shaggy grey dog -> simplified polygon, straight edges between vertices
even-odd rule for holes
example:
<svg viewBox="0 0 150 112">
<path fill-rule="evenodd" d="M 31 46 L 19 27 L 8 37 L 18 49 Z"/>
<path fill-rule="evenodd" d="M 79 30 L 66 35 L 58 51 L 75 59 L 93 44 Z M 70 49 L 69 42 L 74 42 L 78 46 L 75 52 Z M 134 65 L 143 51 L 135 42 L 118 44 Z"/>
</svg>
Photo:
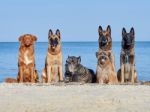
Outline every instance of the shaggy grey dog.
<svg viewBox="0 0 150 112">
<path fill-rule="evenodd" d="M 77 82 L 88 83 L 92 83 L 96 82 L 96 77 L 93 70 L 89 69 L 85 67 L 81 64 L 81 59 L 80 55 L 79 57 L 72 56 L 68 56 L 67 61 L 66 59 L 65 70 L 65 81 L 68 82 Z"/>
</svg>

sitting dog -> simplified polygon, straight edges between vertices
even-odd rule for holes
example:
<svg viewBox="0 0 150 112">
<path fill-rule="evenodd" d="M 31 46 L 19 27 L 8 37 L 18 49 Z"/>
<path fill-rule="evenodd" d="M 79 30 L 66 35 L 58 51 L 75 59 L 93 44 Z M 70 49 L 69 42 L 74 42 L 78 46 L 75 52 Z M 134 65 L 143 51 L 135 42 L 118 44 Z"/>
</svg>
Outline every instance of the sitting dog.
<svg viewBox="0 0 150 112">
<path fill-rule="evenodd" d="M 76 82 L 87 83 L 91 83 L 96 82 L 96 77 L 93 70 L 89 69 L 85 67 L 81 64 L 81 59 L 80 55 L 79 57 L 72 56 L 68 56 L 67 61 L 66 59 L 65 70 L 66 70 L 65 73 L 65 77 L 66 81 L 71 82 Z"/>
<path fill-rule="evenodd" d="M 111 55 L 109 57 L 113 66 L 113 69 L 115 73 L 116 71 L 115 62 L 115 58 L 114 54 L 112 50 L 112 42 L 111 33 L 111 29 L 110 25 L 108 25 L 106 30 L 103 30 L 101 26 L 100 25 L 98 30 L 99 34 L 99 41 L 98 39 L 99 43 L 99 51 L 105 51 L 110 52 Z"/>
<path fill-rule="evenodd" d="M 47 54 L 45 62 L 45 68 L 43 69 L 42 76 L 42 82 L 45 83 L 55 82 L 59 81 L 63 81 L 63 77 L 62 64 L 62 57 L 61 44 L 61 40 L 60 31 L 57 29 L 55 34 L 54 35 L 52 31 L 50 28 L 48 35 L 48 47 Z"/>
<path fill-rule="evenodd" d="M 37 37 L 33 35 L 29 34 L 26 34 L 19 37 L 20 46 L 19 50 L 18 63 L 18 71 L 19 69 L 18 73 L 17 80 L 16 79 L 8 78 L 4 81 L 10 83 L 20 82 L 18 83 L 26 82 L 30 82 L 34 83 L 38 82 L 38 76 L 37 72 L 35 68 L 35 64 L 34 49 L 34 43 L 37 39 Z"/>
<path fill-rule="evenodd" d="M 121 45 L 122 47 L 120 57 L 120 62 L 121 70 L 120 68 L 117 74 L 118 75 L 118 79 L 121 83 L 128 82 L 133 82 L 131 83 L 137 82 L 137 74 L 135 68 L 135 59 L 134 44 L 135 37 L 133 36 L 135 35 L 134 32 L 134 28 L 131 28 L 130 33 L 127 33 L 125 28 L 123 28 L 122 31 L 122 45 Z"/>
<path fill-rule="evenodd" d="M 103 84 L 103 83 L 110 84 L 116 84 L 118 83 L 117 76 L 116 72 L 114 72 L 113 67 L 113 66 L 109 57 L 110 57 L 111 53 L 106 51 L 98 51 L 100 52 L 96 52 L 96 56 L 98 60 L 97 64 L 97 68 L 96 72 L 97 82 Z"/>
</svg>

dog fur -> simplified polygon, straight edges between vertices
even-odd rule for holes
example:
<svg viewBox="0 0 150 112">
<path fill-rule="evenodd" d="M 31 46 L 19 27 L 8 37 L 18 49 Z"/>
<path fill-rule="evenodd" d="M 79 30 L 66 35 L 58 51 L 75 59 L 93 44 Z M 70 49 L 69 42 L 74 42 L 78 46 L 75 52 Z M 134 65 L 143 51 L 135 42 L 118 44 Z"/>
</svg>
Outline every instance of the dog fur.
<svg viewBox="0 0 150 112">
<path fill-rule="evenodd" d="M 98 60 L 97 65 L 96 75 L 97 79 L 97 83 L 104 84 L 104 83 L 107 84 L 117 84 L 118 82 L 117 75 L 115 71 L 114 73 L 113 66 L 109 57 L 110 57 L 111 53 L 106 51 L 98 51 L 100 52 L 96 52 L 96 56 Z"/>
<path fill-rule="evenodd" d="M 113 66 L 114 73 L 115 71 L 116 73 L 115 59 L 114 52 L 113 54 L 112 47 L 112 42 L 111 33 L 111 29 L 110 25 L 108 25 L 106 30 L 103 30 L 101 26 L 100 25 L 98 29 L 99 37 L 99 41 L 98 39 L 99 45 L 99 51 L 101 52 L 102 51 L 106 51 L 110 52 L 110 57 L 109 57 Z"/>
<path fill-rule="evenodd" d="M 96 77 L 93 70 L 89 69 L 85 67 L 81 64 L 81 59 L 80 55 L 79 57 L 72 56 L 68 56 L 67 61 L 66 59 L 65 70 L 65 80 L 69 82 L 75 82 L 88 83 L 92 83 L 96 82 Z"/>
<path fill-rule="evenodd" d="M 37 72 L 35 68 L 35 63 L 34 48 L 34 43 L 37 39 L 37 37 L 33 35 L 29 34 L 26 34 L 19 37 L 20 46 L 19 49 L 18 64 L 18 73 L 17 80 L 12 78 L 8 78 L 4 81 L 10 83 L 14 83 L 19 82 L 17 83 L 29 82 L 34 83 L 38 82 L 38 76 Z"/>
<path fill-rule="evenodd" d="M 122 45 L 121 45 L 122 47 L 120 57 L 120 63 L 121 69 L 119 69 L 117 75 L 118 75 L 118 79 L 121 83 L 128 82 L 134 83 L 137 82 L 137 73 L 135 69 L 135 59 L 134 44 L 135 36 L 134 36 L 135 34 L 133 26 L 130 31 L 130 33 L 127 33 L 125 28 L 122 29 Z"/>
<path fill-rule="evenodd" d="M 57 29 L 55 34 L 54 35 L 52 31 L 50 28 L 48 35 L 48 47 L 47 54 L 45 62 L 45 67 L 42 72 L 42 82 L 45 83 L 55 82 L 59 81 L 63 81 L 63 77 L 62 64 L 63 64 L 62 61 L 62 57 L 61 42 L 61 38 L 60 31 Z"/>
</svg>

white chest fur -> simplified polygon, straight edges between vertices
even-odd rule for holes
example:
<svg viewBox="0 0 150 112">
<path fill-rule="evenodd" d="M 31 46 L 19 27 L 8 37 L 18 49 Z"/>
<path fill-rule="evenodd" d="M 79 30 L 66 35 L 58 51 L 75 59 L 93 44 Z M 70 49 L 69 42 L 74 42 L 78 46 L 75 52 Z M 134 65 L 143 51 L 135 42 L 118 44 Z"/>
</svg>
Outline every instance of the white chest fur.
<svg viewBox="0 0 150 112">
<path fill-rule="evenodd" d="M 33 62 L 31 61 L 33 60 L 30 60 L 28 55 L 28 51 L 25 51 L 24 56 L 24 63 L 27 65 Z"/>
</svg>

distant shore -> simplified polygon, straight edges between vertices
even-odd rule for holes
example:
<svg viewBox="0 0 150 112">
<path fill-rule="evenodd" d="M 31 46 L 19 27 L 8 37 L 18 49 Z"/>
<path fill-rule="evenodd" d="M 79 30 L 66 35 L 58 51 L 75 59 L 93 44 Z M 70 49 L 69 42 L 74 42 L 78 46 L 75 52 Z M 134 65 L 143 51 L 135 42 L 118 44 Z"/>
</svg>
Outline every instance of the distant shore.
<svg viewBox="0 0 150 112">
<path fill-rule="evenodd" d="M 150 86 L 148 85 L 109 85 L 89 84 L 81 84 L 77 83 L 67 84 L 63 83 L 49 84 L 11 84 L 1 83 L 0 86 L 0 107 L 1 112 L 149 112 L 150 108 Z"/>
</svg>

